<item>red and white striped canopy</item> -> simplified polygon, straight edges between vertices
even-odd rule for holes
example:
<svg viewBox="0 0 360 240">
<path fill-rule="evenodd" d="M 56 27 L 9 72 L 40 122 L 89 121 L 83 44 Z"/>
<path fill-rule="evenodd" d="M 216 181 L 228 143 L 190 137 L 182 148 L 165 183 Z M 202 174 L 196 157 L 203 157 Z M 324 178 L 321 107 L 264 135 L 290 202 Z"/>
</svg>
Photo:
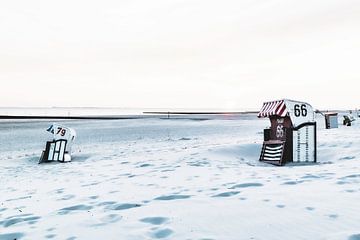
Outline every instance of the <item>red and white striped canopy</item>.
<svg viewBox="0 0 360 240">
<path fill-rule="evenodd" d="M 281 100 L 277 101 L 265 102 L 258 115 L 259 118 L 272 116 L 276 115 L 278 116 L 285 117 L 288 113 L 285 102 L 284 100 Z"/>
</svg>

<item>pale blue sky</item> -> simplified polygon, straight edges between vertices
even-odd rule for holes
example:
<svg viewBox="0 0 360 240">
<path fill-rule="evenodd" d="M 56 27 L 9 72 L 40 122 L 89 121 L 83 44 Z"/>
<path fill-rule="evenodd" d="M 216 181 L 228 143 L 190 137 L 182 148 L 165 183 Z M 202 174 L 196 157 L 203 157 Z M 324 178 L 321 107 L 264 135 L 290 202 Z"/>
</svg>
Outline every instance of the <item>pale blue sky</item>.
<svg viewBox="0 0 360 240">
<path fill-rule="evenodd" d="M 359 108 L 360 52 L 360 0 L 225 0 L 221 1 L 207 0 L 118 0 L 85 1 L 15 0 L 0 2 L 0 79 L 1 85 L 0 106 L 88 106 L 113 107 L 208 108 L 228 109 L 245 108 L 260 108 L 263 101 L 285 98 L 296 99 L 308 102 L 316 108 Z"/>
</svg>

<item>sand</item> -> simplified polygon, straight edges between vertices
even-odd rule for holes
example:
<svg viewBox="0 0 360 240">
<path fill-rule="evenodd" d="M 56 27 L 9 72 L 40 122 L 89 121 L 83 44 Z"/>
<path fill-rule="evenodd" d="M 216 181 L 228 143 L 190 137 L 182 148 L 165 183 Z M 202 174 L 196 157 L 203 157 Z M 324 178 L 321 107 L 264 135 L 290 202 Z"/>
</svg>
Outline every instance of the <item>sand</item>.
<svg viewBox="0 0 360 240">
<path fill-rule="evenodd" d="M 360 140 L 359 136 L 360 120 L 349 127 L 340 125 L 338 129 L 325 130 L 323 117 L 318 116 L 318 163 L 298 166 L 294 164 L 278 167 L 258 162 L 263 137 L 262 130 L 269 125 L 268 119 L 257 119 L 255 115 L 248 114 L 235 117 L 224 116 L 220 118 L 198 119 L 150 119 L 98 121 L 92 120 L 62 121 L 62 123 L 77 130 L 78 137 L 73 147 L 73 162 L 67 163 L 36 164 L 49 136 L 45 131 L 50 121 L 0 121 L 0 239 L 70 239 L 192 239 L 196 240 L 223 239 L 327 239 L 360 240 L 360 169 L 359 158 Z"/>
</svg>

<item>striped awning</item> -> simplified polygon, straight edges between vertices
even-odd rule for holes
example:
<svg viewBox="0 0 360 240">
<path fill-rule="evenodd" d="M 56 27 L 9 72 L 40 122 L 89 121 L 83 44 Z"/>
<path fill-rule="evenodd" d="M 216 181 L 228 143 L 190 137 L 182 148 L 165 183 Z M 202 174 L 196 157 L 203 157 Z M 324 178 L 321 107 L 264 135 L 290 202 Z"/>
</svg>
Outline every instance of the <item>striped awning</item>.
<svg viewBox="0 0 360 240">
<path fill-rule="evenodd" d="M 281 100 L 277 101 L 265 102 L 258 115 L 259 118 L 272 116 L 276 115 L 277 116 L 285 117 L 288 113 L 285 102 L 284 100 Z"/>
</svg>

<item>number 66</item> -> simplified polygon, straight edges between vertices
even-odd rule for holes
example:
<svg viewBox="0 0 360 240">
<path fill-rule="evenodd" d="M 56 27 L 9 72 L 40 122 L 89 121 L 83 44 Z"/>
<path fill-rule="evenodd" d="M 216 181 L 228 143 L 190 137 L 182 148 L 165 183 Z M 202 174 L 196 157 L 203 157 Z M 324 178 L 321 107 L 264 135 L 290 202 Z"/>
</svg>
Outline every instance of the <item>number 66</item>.
<svg viewBox="0 0 360 240">
<path fill-rule="evenodd" d="M 307 109 L 305 104 L 302 104 L 301 106 L 297 104 L 295 104 L 294 107 L 294 114 L 296 117 L 300 117 L 301 116 L 306 117 L 307 115 Z"/>
<path fill-rule="evenodd" d="M 284 135 L 284 130 L 283 125 L 279 125 L 277 126 L 276 135 L 277 138 L 282 138 Z"/>
</svg>

